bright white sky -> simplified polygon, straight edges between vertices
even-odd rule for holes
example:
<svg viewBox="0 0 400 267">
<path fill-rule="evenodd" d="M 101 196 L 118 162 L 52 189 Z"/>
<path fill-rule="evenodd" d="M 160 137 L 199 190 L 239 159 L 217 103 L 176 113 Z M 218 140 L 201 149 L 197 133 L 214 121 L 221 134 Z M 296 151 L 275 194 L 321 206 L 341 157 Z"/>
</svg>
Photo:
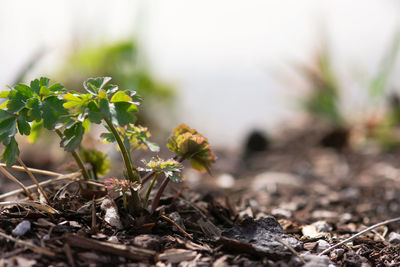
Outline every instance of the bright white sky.
<svg viewBox="0 0 400 267">
<path fill-rule="evenodd" d="M 4 86 L 12 80 L 23 65 L 38 48 L 47 47 L 51 51 L 40 68 L 42 73 L 48 75 L 63 52 L 76 39 L 94 42 L 112 40 L 138 35 L 155 74 L 175 85 L 181 94 L 179 108 L 182 112 L 179 119 L 196 128 L 208 136 L 213 144 L 238 146 L 247 130 L 254 128 L 269 129 L 286 118 L 292 118 L 297 101 L 296 86 L 292 88 L 282 81 L 284 76 L 288 81 L 293 73 L 289 71 L 291 64 L 309 61 L 320 38 L 320 33 L 325 29 L 335 56 L 335 64 L 344 79 L 353 80 L 355 68 L 372 74 L 384 52 L 388 47 L 395 31 L 400 24 L 400 3 L 395 0 L 305 0 L 301 1 L 295 0 L 205 0 L 199 1 L 179 0 L 137 1 L 79 0 L 18 0 L 3 0 L 0 12 L 0 86 Z M 393 80 L 394 84 L 400 85 L 398 78 Z"/>
</svg>

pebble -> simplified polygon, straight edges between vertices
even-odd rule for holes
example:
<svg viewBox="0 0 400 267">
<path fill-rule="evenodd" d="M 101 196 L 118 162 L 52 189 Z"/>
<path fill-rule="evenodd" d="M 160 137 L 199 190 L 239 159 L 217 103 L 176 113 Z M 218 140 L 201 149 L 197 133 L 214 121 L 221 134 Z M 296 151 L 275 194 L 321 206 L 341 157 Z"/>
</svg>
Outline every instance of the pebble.
<svg viewBox="0 0 400 267">
<path fill-rule="evenodd" d="M 222 188 L 230 188 L 234 186 L 235 182 L 235 178 L 231 175 L 227 173 L 225 173 L 220 175 L 219 175 L 216 180 L 217 185 Z"/>
<path fill-rule="evenodd" d="M 329 232 L 330 227 L 328 223 L 325 221 L 316 221 L 318 222 L 314 222 L 313 224 L 318 232 Z"/>
<path fill-rule="evenodd" d="M 288 210 L 280 208 L 276 208 L 271 211 L 271 214 L 276 217 L 291 218 L 292 216 L 292 212 Z"/>
<path fill-rule="evenodd" d="M 122 229 L 123 227 L 121 222 L 120 219 L 117 208 L 116 207 L 112 200 L 111 200 L 107 198 L 105 199 L 104 199 L 101 205 L 101 209 L 105 211 L 105 213 L 104 220 L 109 224 L 114 227 L 118 229 Z"/>
<path fill-rule="evenodd" d="M 119 241 L 117 237 L 115 236 L 111 236 L 106 240 L 109 242 L 115 243 L 119 243 Z"/>
<path fill-rule="evenodd" d="M 338 248 L 340 249 L 336 249 L 332 251 L 331 250 L 330 257 L 333 259 L 338 259 L 342 258 L 342 255 L 343 257 L 345 251 L 343 250 L 345 249 Z"/>
<path fill-rule="evenodd" d="M 304 236 L 306 236 L 310 238 L 319 238 L 327 236 L 327 232 L 329 231 L 330 227 L 328 223 L 324 221 L 317 221 L 310 225 L 307 225 L 302 228 L 302 232 Z"/>
<path fill-rule="evenodd" d="M 322 239 L 321 239 L 317 241 L 317 246 L 316 250 L 318 253 L 323 251 L 329 248 L 330 246 L 328 242 Z"/>
<path fill-rule="evenodd" d="M 321 256 L 311 254 L 310 252 L 308 252 L 301 254 L 301 255 L 306 262 L 307 263 L 303 266 L 306 267 L 327 267 L 334 266 L 332 262 L 330 261 L 329 257 L 325 255 Z"/>
<path fill-rule="evenodd" d="M 390 244 L 399 244 L 400 242 L 400 234 L 395 232 L 391 232 L 388 237 L 388 240 Z"/>
<path fill-rule="evenodd" d="M 30 221 L 26 220 L 25 220 L 20 223 L 12 230 L 12 234 L 16 236 L 22 236 L 28 232 L 31 228 L 31 224 Z"/>
</svg>

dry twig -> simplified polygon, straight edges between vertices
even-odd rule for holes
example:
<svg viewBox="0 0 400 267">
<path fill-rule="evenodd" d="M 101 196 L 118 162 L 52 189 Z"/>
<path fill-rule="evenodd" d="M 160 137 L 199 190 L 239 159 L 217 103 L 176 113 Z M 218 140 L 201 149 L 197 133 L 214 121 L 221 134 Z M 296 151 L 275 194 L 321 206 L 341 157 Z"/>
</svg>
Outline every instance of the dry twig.
<svg viewBox="0 0 400 267">
<path fill-rule="evenodd" d="M 29 199 L 33 200 L 33 198 L 32 196 L 24 185 L 16 178 L 4 168 L 5 167 L 0 166 L 0 172 L 7 177 L 7 178 L 16 183 L 21 187 L 23 191 L 29 198 Z"/>
<path fill-rule="evenodd" d="M 56 177 L 62 175 L 61 173 L 60 173 L 49 171 L 38 169 L 33 168 L 29 168 L 27 169 L 33 173 L 39 174 L 47 176 L 51 176 Z M 27 171 L 22 166 L 12 165 L 10 168 L 14 170 L 21 171 Z M 0 163 L 0 166 L 5 167 L 7 167 L 6 164 L 2 163 Z"/>
<path fill-rule="evenodd" d="M 277 236 L 275 238 L 276 242 L 277 241 L 289 249 L 289 251 L 290 251 L 296 256 L 300 259 L 303 264 L 306 264 L 305 260 L 297 253 L 297 251 L 286 242 L 282 239 Z"/>
<path fill-rule="evenodd" d="M 77 178 L 77 177 L 81 176 L 81 172 L 74 172 L 76 173 L 72 173 L 64 175 L 60 175 L 60 176 L 56 178 L 50 179 L 46 181 L 39 183 L 40 186 L 48 185 L 49 184 L 64 180 L 74 180 L 74 182 Z M 7 193 L 0 195 L 0 199 L 2 199 L 16 195 L 20 193 L 24 192 L 24 189 L 16 189 L 18 190 L 11 191 Z M 30 190 L 36 188 L 36 185 L 33 185 L 25 187 L 25 189 Z M 1 166 L 0 164 L 0 168 L 1 170 Z"/>
<path fill-rule="evenodd" d="M 0 202 L 0 207 L 3 206 L 19 205 L 20 206 L 30 206 L 39 210 L 53 214 L 58 214 L 59 212 L 53 208 L 47 205 L 48 204 L 39 203 L 31 201 L 8 201 L 4 202 Z"/>
<path fill-rule="evenodd" d="M 400 217 L 398 217 L 396 218 L 387 220 L 376 224 L 371 226 L 348 238 L 332 246 L 325 250 L 320 253 L 319 256 L 321 256 L 344 244 L 349 242 L 353 240 L 359 236 L 378 227 L 389 224 L 395 222 L 400 221 Z"/>
<path fill-rule="evenodd" d="M 36 179 L 32 173 L 27 167 L 18 155 L 17 158 L 18 161 L 28 174 L 31 179 L 35 184 L 42 195 L 45 199 L 47 204 L 51 203 L 50 202 L 48 197 L 47 196 L 47 195 Z"/>
<path fill-rule="evenodd" d="M 0 236 L 6 239 L 16 243 L 23 246 L 27 247 L 33 251 L 37 253 L 45 255 L 51 257 L 55 257 L 56 255 L 56 254 L 48 249 L 37 246 L 32 243 L 22 240 L 17 239 L 2 232 L 0 232 Z"/>
<path fill-rule="evenodd" d="M 186 236 L 190 239 L 193 240 L 193 237 L 189 234 L 181 227 L 174 221 L 168 217 L 163 215 L 161 215 L 161 219 L 162 217 L 165 221 L 166 220 L 171 223 L 175 226 L 176 226 L 179 231 L 180 231 Z"/>
</svg>

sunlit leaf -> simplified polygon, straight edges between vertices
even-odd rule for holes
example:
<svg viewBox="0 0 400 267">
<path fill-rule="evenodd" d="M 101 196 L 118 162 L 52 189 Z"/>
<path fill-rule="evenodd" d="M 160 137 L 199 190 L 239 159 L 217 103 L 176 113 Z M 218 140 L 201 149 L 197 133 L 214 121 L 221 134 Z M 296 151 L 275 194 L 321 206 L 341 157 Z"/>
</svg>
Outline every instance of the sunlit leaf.
<svg viewBox="0 0 400 267">
<path fill-rule="evenodd" d="M 84 82 L 84 88 L 90 93 L 94 95 L 97 95 L 100 89 L 102 89 L 111 79 L 111 77 L 98 77 L 96 78 L 90 78 Z"/>
<path fill-rule="evenodd" d="M 120 102 L 128 102 L 132 101 L 132 98 L 123 92 L 121 91 L 117 91 L 119 92 L 116 92 L 113 96 L 110 101 L 111 103 Z"/>
<path fill-rule="evenodd" d="M 14 87 L 15 90 L 22 95 L 31 98 L 29 97 L 33 97 L 33 93 L 34 93 L 30 87 L 26 85 L 22 84 L 19 84 Z"/>
</svg>

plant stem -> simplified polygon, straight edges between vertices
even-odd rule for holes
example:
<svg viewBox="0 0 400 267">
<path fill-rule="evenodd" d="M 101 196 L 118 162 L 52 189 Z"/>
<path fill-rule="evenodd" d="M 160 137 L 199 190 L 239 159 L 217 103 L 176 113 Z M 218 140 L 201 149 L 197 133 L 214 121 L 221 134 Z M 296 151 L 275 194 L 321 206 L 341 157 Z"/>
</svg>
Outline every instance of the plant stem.
<svg viewBox="0 0 400 267">
<path fill-rule="evenodd" d="M 159 202 L 159 201 L 163 192 L 168 184 L 170 180 L 169 177 L 165 177 L 160 186 L 154 199 L 153 198 L 152 207 L 152 211 L 153 213 L 158 206 Z"/>
<path fill-rule="evenodd" d="M 158 206 L 159 201 L 163 192 L 168 184 L 169 180 L 170 180 L 169 177 L 165 177 L 165 178 L 162 182 L 152 203 L 152 211 L 153 213 Z M 185 156 L 181 156 L 178 161 L 178 162 L 182 163 L 185 159 Z M 175 156 L 174 159 L 175 161 L 177 158 L 177 156 Z"/>
<path fill-rule="evenodd" d="M 150 172 L 143 177 L 142 180 L 142 185 L 144 185 L 149 179 L 150 181 L 150 178 L 156 173 L 153 171 L 151 172 Z"/>
<path fill-rule="evenodd" d="M 86 181 L 90 179 L 90 177 L 84 165 L 84 163 L 80 156 L 79 155 L 74 149 L 72 152 L 71 150 L 72 155 L 74 158 L 78 166 L 81 170 L 82 174 Z M 55 131 L 59 136 L 62 140 L 63 137 L 63 135 L 62 133 L 59 129 L 55 129 Z"/>
<path fill-rule="evenodd" d="M 128 176 L 128 177 L 131 181 L 135 181 L 139 183 L 140 184 L 142 183 L 141 179 L 136 169 L 136 166 L 133 165 L 130 159 L 129 153 L 126 149 L 125 145 L 123 143 L 122 139 L 121 139 L 119 134 L 112 123 L 108 118 L 104 117 L 103 118 L 105 122 L 106 122 L 118 144 L 119 147 L 124 161 Z"/>
<path fill-rule="evenodd" d="M 148 190 L 147 190 L 144 202 L 144 205 L 143 205 L 146 209 L 147 207 L 147 205 L 151 191 L 152 191 L 152 187 L 153 188 L 158 176 L 158 173 L 155 173 L 155 175 L 150 185 L 149 186 Z"/>
</svg>

